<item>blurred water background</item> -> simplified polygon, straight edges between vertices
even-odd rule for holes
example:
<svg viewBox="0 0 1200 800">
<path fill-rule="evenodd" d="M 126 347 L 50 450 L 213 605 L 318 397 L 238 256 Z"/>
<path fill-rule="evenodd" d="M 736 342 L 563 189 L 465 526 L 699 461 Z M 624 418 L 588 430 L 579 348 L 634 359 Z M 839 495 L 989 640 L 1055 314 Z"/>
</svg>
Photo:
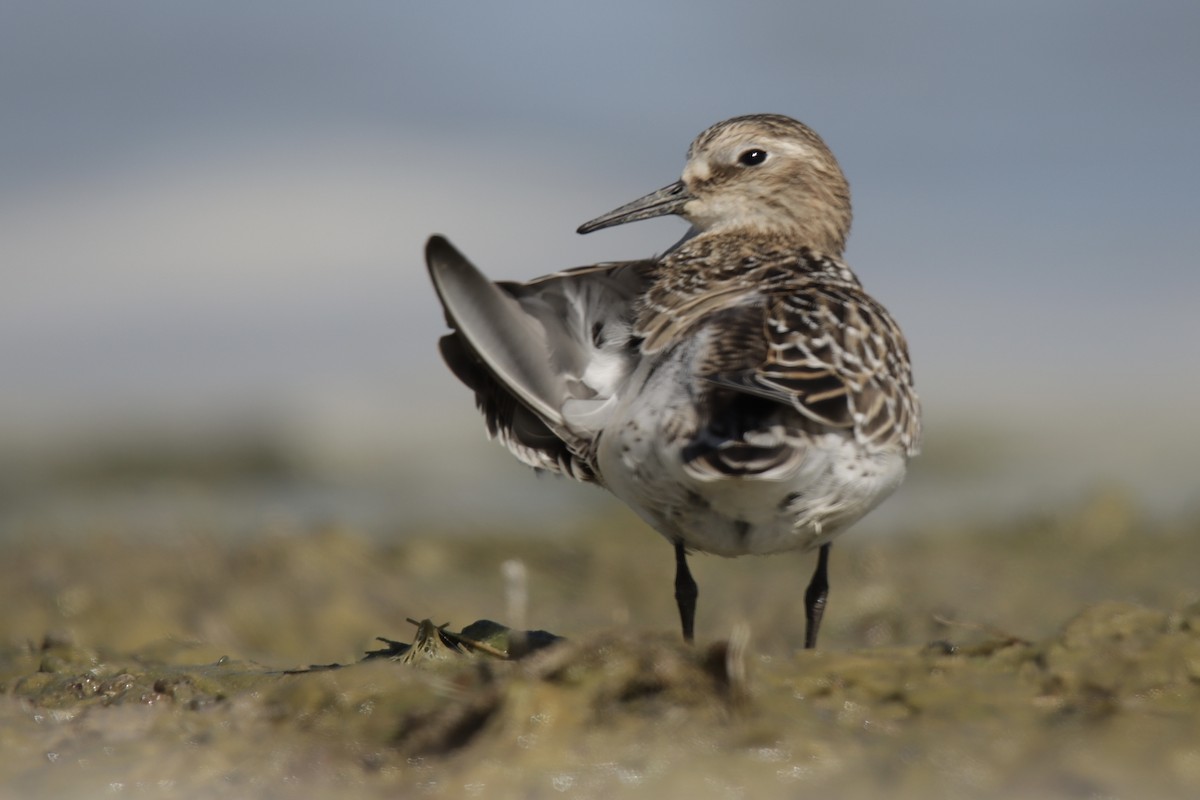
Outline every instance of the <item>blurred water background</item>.
<svg viewBox="0 0 1200 800">
<path fill-rule="evenodd" d="M 1155 515 L 1197 512 L 1200 435 L 1195 419 L 1200 341 L 1199 234 L 1200 6 L 1193 2 L 832 3 L 618 2 L 597 4 L 28 3 L 5 6 L 0 22 L 0 536 L 104 532 L 161 536 L 343 524 L 386 535 L 412 530 L 562 529 L 616 505 L 600 491 L 534 476 L 485 439 L 470 397 L 440 363 L 434 345 L 444 326 L 420 254 L 430 232 L 446 233 L 494 278 L 529 278 L 558 268 L 661 252 L 685 230 L 681 220 L 656 220 L 579 238 L 577 224 L 677 178 L 689 140 L 712 122 L 740 113 L 779 112 L 805 120 L 827 139 L 851 180 L 856 216 L 847 259 L 906 329 L 926 410 L 927 447 L 903 490 L 861 527 L 916 531 L 970 516 L 1032 514 L 1113 485 Z"/>
</svg>

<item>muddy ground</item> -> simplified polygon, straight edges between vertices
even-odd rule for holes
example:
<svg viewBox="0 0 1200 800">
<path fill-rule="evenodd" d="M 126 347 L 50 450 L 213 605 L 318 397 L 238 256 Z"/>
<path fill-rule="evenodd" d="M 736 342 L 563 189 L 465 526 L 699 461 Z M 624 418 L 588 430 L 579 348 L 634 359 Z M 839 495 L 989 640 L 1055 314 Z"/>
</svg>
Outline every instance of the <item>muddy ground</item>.
<svg viewBox="0 0 1200 800">
<path fill-rule="evenodd" d="M 979 528 L 964 525 L 884 536 L 845 535 L 833 549 L 830 604 L 819 652 L 803 652 L 800 599 L 814 559 L 811 554 L 730 561 L 698 555 L 691 560 L 701 590 L 696 647 L 678 642 L 670 546 L 627 515 L 619 515 L 550 535 L 495 534 L 477 540 L 441 530 L 381 539 L 346 530 L 263 529 L 248 536 L 126 537 L 119 531 L 34 531 L 0 543 L 0 797 L 599 797 L 1180 798 L 1200 796 L 1200 523 L 1149 521 L 1120 492 L 1100 492 L 1073 509 Z M 483 617 L 554 632 L 568 639 L 513 663 L 477 655 L 417 667 L 387 658 L 359 661 L 378 636 L 411 640 L 409 617 L 460 627 Z M 526 568 L 527 611 L 507 599 L 503 563 L 516 560 Z"/>
</svg>

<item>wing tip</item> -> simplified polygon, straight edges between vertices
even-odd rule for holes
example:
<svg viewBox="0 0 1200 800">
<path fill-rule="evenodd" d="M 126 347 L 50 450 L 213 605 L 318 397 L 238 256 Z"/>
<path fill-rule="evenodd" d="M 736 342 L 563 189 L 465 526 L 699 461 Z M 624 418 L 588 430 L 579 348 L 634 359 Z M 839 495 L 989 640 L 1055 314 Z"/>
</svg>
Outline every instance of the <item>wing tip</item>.
<svg viewBox="0 0 1200 800">
<path fill-rule="evenodd" d="M 486 282 L 488 281 L 469 260 L 446 238 L 438 234 L 430 235 L 426 243 L 425 254 L 428 273 L 438 297 L 449 316 L 454 316 L 447 294 L 453 286 L 471 282 L 475 279 Z"/>
<path fill-rule="evenodd" d="M 463 256 L 445 237 L 439 234 L 432 234 L 427 241 L 425 248 L 425 260 L 430 273 L 436 277 L 437 272 L 441 265 L 458 260 L 462 260 Z"/>
</svg>

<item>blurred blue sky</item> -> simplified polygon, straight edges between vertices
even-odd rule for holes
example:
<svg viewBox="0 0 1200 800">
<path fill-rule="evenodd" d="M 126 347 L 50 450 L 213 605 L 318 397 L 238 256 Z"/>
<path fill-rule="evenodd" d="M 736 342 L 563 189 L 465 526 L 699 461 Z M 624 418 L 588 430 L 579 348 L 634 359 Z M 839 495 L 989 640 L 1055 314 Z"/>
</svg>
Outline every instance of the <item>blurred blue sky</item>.
<svg viewBox="0 0 1200 800">
<path fill-rule="evenodd" d="M 437 360 L 434 343 L 443 326 L 420 256 L 428 233 L 444 232 L 498 279 L 530 277 L 565 266 L 649 254 L 673 243 L 685 224 L 663 219 L 579 238 L 576 225 L 677 177 L 690 138 L 717 119 L 749 112 L 783 112 L 808 122 L 826 138 L 851 179 L 856 215 L 848 256 L 868 288 L 890 307 L 908 333 L 932 435 L 973 425 L 1022 433 L 1031 460 L 1185 492 L 1196 484 L 1200 435 L 1190 421 L 1200 380 L 1200 278 L 1195 267 L 1200 217 L 1200 4 L 1193 2 L 772 2 L 738 3 L 244 3 L 56 2 L 9 4 L 0 12 L 0 373 L 5 377 L 0 442 L 23 448 L 141 427 L 201 432 L 261 420 L 329 444 L 423 454 L 436 434 L 484 448 L 467 398 Z"/>
</svg>

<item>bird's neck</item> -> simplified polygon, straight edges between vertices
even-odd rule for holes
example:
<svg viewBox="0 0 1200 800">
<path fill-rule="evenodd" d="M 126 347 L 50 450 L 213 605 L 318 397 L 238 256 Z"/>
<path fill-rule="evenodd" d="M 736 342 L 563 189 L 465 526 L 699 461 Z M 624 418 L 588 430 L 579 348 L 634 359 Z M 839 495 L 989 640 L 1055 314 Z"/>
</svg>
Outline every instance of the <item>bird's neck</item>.
<svg viewBox="0 0 1200 800">
<path fill-rule="evenodd" d="M 710 291 L 727 284 L 732 285 L 793 280 L 798 274 L 808 275 L 817 280 L 839 283 L 858 283 L 858 279 L 840 257 L 840 253 L 812 246 L 808 240 L 775 230 L 736 229 L 699 232 L 681 241 L 659 260 L 662 268 L 659 280 L 675 285 L 675 291 L 685 293 Z"/>
</svg>

